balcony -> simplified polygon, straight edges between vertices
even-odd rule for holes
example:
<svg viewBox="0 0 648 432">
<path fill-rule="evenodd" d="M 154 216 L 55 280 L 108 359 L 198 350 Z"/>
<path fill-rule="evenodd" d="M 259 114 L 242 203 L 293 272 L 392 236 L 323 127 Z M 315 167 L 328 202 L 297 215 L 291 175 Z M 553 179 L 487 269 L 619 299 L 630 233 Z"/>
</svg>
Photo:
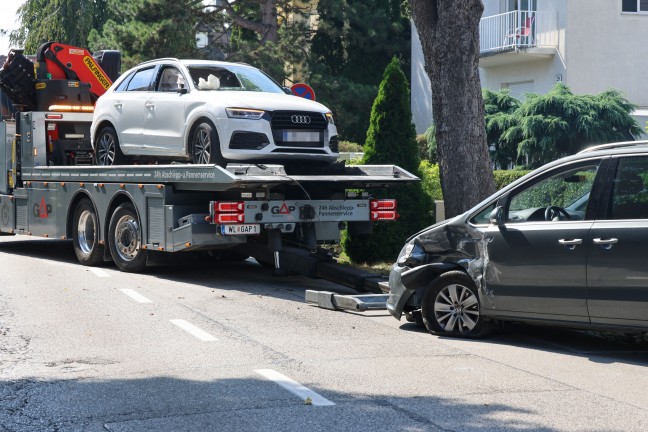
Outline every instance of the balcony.
<svg viewBox="0 0 648 432">
<path fill-rule="evenodd" d="M 558 35 L 556 15 L 554 11 L 513 11 L 480 19 L 480 61 L 479 66 L 485 68 L 515 63 L 531 61 L 553 57 L 556 53 L 558 45 Z"/>
</svg>

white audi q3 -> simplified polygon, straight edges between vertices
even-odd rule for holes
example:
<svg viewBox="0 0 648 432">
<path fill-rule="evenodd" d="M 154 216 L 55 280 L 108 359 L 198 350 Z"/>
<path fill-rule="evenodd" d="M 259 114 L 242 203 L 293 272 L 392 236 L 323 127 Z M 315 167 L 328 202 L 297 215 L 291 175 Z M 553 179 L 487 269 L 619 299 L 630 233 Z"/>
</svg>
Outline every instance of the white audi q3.
<svg viewBox="0 0 648 432">
<path fill-rule="evenodd" d="M 292 95 L 260 70 L 244 64 L 199 60 L 178 60 L 169 58 L 145 62 L 124 73 L 96 103 L 91 130 L 91 137 L 97 165 L 116 165 L 141 160 L 180 160 L 194 163 L 226 165 L 228 161 L 248 162 L 287 162 L 295 160 L 306 160 L 324 163 L 334 162 L 339 154 L 337 132 L 330 110 L 319 103 Z"/>
</svg>

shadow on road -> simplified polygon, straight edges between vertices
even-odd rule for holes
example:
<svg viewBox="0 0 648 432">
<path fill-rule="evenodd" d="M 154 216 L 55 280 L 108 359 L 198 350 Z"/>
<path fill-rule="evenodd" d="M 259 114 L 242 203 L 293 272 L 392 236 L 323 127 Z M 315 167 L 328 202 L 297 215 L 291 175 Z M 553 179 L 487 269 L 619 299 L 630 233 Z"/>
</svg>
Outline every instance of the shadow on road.
<svg viewBox="0 0 648 432">
<path fill-rule="evenodd" d="M 43 432 L 64 430 L 103 431 L 300 431 L 451 431 L 520 430 L 549 431 L 555 430 L 542 425 L 547 423 L 539 411 L 518 408 L 510 404 L 496 403 L 471 403 L 460 397 L 431 397 L 423 396 L 408 398 L 385 395 L 356 395 L 332 392 L 324 388 L 311 388 L 334 403 L 334 406 L 312 406 L 273 383 L 262 378 L 193 381 L 162 376 L 148 379 L 117 379 L 102 381 L 79 379 L 46 381 L 37 379 L 10 381 L 0 381 L 0 430 L 16 432 L 37 430 Z"/>
</svg>

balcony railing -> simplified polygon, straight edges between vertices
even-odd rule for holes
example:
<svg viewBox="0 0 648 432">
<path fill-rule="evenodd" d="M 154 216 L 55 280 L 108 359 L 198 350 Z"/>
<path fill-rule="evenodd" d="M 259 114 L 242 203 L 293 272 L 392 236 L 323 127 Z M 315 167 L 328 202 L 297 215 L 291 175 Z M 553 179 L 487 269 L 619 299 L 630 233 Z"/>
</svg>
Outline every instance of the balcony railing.
<svg viewBox="0 0 648 432">
<path fill-rule="evenodd" d="M 556 14 L 551 11 L 513 11 L 484 18 L 480 22 L 480 54 L 514 51 L 518 48 L 555 48 L 558 44 L 558 36 Z"/>
</svg>

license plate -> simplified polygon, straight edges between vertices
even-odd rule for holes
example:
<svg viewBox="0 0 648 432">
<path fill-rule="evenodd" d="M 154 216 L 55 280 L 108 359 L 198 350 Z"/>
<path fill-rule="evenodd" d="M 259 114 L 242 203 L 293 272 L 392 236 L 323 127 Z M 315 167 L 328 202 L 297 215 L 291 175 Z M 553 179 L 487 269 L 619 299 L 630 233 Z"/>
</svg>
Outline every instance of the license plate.
<svg viewBox="0 0 648 432">
<path fill-rule="evenodd" d="M 285 130 L 283 133 L 283 142 L 316 142 L 320 141 L 320 133 L 316 131 L 293 131 Z"/>
<path fill-rule="evenodd" d="M 249 235 L 260 234 L 260 224 L 226 224 L 221 226 L 221 231 L 222 235 Z"/>
</svg>

